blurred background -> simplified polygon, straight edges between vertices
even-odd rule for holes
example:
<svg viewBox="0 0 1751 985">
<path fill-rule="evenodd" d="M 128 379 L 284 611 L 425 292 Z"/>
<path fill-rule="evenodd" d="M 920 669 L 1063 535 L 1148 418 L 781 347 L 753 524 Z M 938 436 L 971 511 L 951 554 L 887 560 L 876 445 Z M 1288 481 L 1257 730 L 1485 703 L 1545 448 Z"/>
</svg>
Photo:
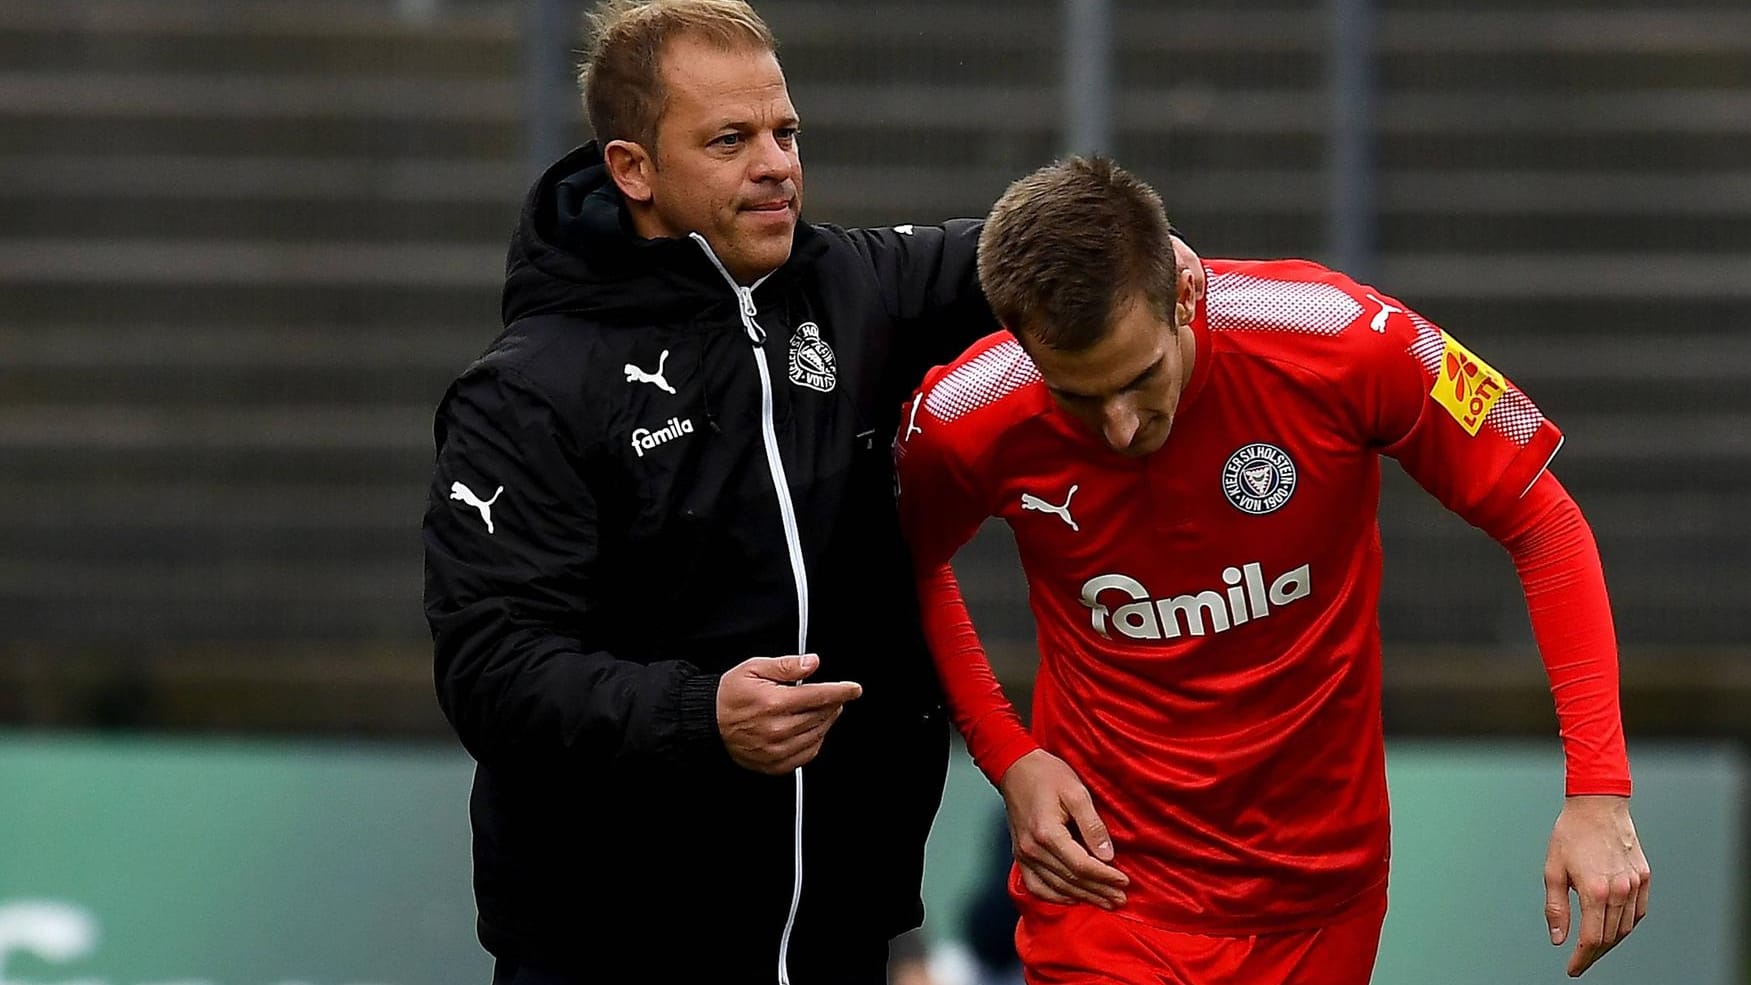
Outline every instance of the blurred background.
<svg viewBox="0 0 1751 985">
<path fill-rule="evenodd" d="M 0 981 L 434 983 L 485 981 L 472 936 L 464 808 L 469 771 L 432 698 L 418 531 L 431 461 L 431 413 L 447 382 L 496 335 L 505 243 L 528 180 L 585 133 L 574 83 L 580 0 L 0 0 L 0 910 Z M 878 226 L 982 214 L 1011 179 L 1068 151 L 1106 151 L 1156 185 L 1187 238 L 1206 256 L 1310 256 L 1413 304 L 1519 383 L 1569 435 L 1554 468 L 1592 519 L 1613 588 L 1640 826 L 1658 875 L 1654 922 L 1588 976 L 1604 982 L 1747 983 L 1745 744 L 1751 733 L 1751 60 L 1749 0 L 866 0 L 755 0 L 775 33 L 804 134 L 811 220 Z M 1540 936 L 1538 866 L 1562 790 L 1555 722 L 1511 563 L 1391 467 L 1382 500 L 1386 708 L 1398 829 L 1394 906 L 1377 982 L 1554 981 L 1562 972 Z M 960 758 L 933 845 L 926 946 L 937 982 L 973 980 L 977 896 L 1002 847 L 990 787 Z M 961 557 L 962 582 L 1006 684 L 1025 708 L 1034 658 L 1025 589 L 1006 530 L 994 526 Z"/>
</svg>

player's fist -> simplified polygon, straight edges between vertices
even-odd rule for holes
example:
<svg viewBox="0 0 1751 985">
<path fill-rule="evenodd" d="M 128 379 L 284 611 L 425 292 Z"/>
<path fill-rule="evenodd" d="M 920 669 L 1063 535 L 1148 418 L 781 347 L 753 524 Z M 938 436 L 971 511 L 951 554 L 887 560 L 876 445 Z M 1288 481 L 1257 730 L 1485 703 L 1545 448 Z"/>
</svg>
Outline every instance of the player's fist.
<svg viewBox="0 0 1751 985">
<path fill-rule="evenodd" d="M 802 683 L 819 668 L 819 656 L 812 654 L 749 659 L 726 672 L 720 680 L 716 701 L 716 715 L 719 732 L 733 761 L 746 768 L 775 775 L 791 771 L 811 761 L 818 753 L 830 727 L 839 717 L 845 704 L 861 695 L 861 685 L 850 682 Z"/>
<path fill-rule="evenodd" d="M 1015 853 L 1025 887 L 1039 898 L 1058 903 L 1086 902 L 1109 910 L 1123 904 L 1128 877 L 1109 864 L 1115 856 L 1109 833 L 1096 812 L 1089 792 L 1067 763 L 1043 750 L 1035 750 L 1017 760 L 1002 776 L 999 787 L 1005 801 Z"/>
</svg>

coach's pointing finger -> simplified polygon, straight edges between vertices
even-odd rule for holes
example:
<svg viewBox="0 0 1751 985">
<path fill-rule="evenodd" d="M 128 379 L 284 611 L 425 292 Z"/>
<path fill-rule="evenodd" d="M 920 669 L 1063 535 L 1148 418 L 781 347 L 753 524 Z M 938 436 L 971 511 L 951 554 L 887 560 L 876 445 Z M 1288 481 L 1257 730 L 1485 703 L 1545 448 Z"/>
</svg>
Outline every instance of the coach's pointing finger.
<svg viewBox="0 0 1751 985">
<path fill-rule="evenodd" d="M 819 668 L 819 657 L 812 653 L 771 658 L 752 658 L 730 669 L 720 678 L 716 700 L 716 715 L 719 733 L 732 760 L 744 768 L 778 775 L 812 759 L 826 730 L 837 717 L 840 707 L 861 695 L 861 686 L 851 682 L 800 684 Z M 800 747 L 793 740 L 801 733 L 818 733 L 814 740 Z"/>
</svg>

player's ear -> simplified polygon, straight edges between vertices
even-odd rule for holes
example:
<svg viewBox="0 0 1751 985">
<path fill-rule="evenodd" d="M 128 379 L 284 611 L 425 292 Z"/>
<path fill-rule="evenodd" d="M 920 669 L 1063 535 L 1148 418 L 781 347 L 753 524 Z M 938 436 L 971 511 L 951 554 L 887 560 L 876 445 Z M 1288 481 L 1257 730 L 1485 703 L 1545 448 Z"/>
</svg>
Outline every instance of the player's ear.
<svg viewBox="0 0 1751 985">
<path fill-rule="evenodd" d="M 1195 314 L 1197 299 L 1197 289 L 1193 268 L 1187 265 L 1181 265 L 1178 271 L 1174 317 L 1176 327 L 1189 325 Z"/>
<path fill-rule="evenodd" d="M 628 201 L 644 204 L 650 202 L 654 196 L 654 157 L 639 143 L 623 140 L 613 140 L 603 147 L 604 162 L 611 178 Z"/>
</svg>

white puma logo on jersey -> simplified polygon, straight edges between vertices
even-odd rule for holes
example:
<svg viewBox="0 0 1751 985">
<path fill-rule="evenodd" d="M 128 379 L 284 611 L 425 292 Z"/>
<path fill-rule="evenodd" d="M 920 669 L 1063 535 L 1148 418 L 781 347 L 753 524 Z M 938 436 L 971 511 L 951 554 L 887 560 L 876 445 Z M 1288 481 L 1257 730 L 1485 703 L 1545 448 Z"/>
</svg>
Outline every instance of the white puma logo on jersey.
<svg viewBox="0 0 1751 985">
<path fill-rule="evenodd" d="M 503 492 L 504 486 L 499 486 L 491 498 L 483 501 L 464 483 L 457 481 L 451 485 L 450 499 L 462 501 L 480 512 L 489 534 L 494 533 L 494 526 L 491 514 L 491 506 Z"/>
<path fill-rule="evenodd" d="M 1058 516 L 1074 531 L 1079 532 L 1079 526 L 1069 513 L 1069 506 L 1072 498 L 1079 489 L 1079 485 L 1071 485 L 1063 505 L 1051 504 L 1032 494 L 1024 493 L 1021 497 L 1021 506 L 1023 510 L 1030 510 L 1052 514 Z"/>
<path fill-rule="evenodd" d="M 1370 322 L 1370 327 L 1374 332 L 1384 334 L 1387 320 L 1390 313 L 1396 312 L 1403 314 L 1405 310 L 1394 307 L 1370 293 L 1365 296 L 1381 306 L 1380 310 L 1374 315 Z"/>
<path fill-rule="evenodd" d="M 670 354 L 670 350 L 666 349 L 661 352 L 657 369 L 653 372 L 647 373 L 633 363 L 625 363 L 624 370 L 627 382 L 651 384 L 672 395 L 676 392 L 664 377 L 664 366 Z"/>
<path fill-rule="evenodd" d="M 920 391 L 914 398 L 906 430 L 901 440 L 906 441 L 914 433 L 922 434 L 922 429 L 916 425 L 916 418 L 924 395 Z"/>
</svg>

